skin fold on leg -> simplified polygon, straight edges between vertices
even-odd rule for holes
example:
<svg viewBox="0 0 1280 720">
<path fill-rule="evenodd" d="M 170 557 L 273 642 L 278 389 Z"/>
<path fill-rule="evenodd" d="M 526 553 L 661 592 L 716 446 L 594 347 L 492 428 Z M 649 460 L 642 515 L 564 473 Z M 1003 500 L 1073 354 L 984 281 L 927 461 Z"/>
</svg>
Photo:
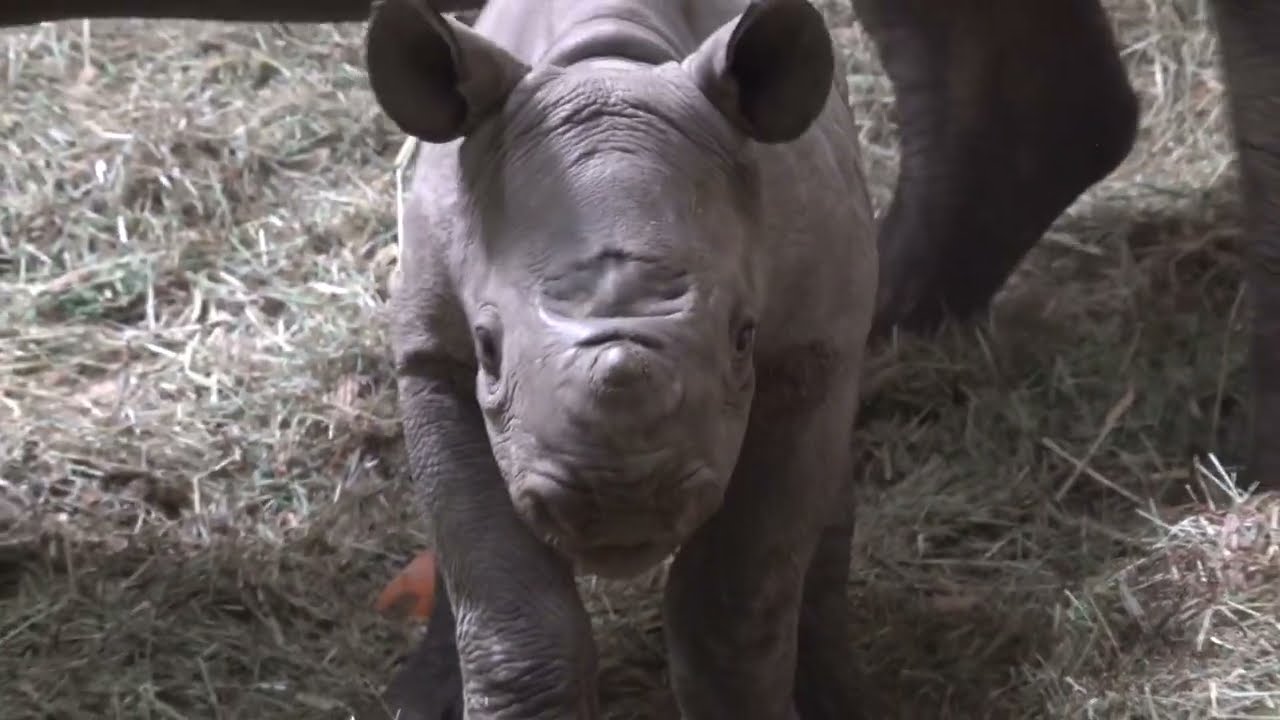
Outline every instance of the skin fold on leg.
<svg viewBox="0 0 1280 720">
<path fill-rule="evenodd" d="M 459 384 L 446 379 L 434 363 L 411 361 L 401 377 L 400 394 L 409 460 L 427 515 L 433 519 L 434 546 L 443 583 L 439 584 L 438 615 L 449 611 L 456 625 L 453 635 L 466 702 L 465 717 L 472 720 L 508 718 L 593 720 L 599 716 L 595 648 L 588 617 L 580 599 L 570 564 L 537 538 L 516 515 L 490 449 L 480 412 Z M 448 636 L 427 645 L 417 667 L 432 666 L 447 678 Z M 436 689 L 420 684 L 414 703 L 448 712 L 450 687 L 435 698 L 420 695 Z"/>
<path fill-rule="evenodd" d="M 849 678 L 836 670 L 814 672 L 816 666 L 851 649 L 839 627 L 848 620 L 848 603 L 832 584 L 848 574 L 848 548 L 842 528 L 824 537 L 822 530 L 832 522 L 832 508 L 844 508 L 852 465 L 850 436 L 857 382 L 842 380 L 820 405 L 800 411 L 780 413 L 767 397 L 758 399 L 735 476 L 720 512 L 694 534 L 671 563 L 664 609 L 672 683 L 685 720 L 728 718 L 779 720 L 786 718 L 861 717 L 861 701 Z M 797 699 L 816 715 L 797 714 Z M 820 567 L 809 571 L 819 548 L 823 553 Z M 797 674 L 802 692 L 795 696 Z"/>
</svg>

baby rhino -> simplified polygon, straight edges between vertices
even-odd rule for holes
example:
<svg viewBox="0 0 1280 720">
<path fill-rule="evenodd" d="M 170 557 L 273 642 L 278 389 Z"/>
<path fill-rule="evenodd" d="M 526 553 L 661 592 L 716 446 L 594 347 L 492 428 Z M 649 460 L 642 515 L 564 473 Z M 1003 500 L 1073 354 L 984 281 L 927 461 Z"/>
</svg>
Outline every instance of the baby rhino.
<svg viewBox="0 0 1280 720">
<path fill-rule="evenodd" d="M 877 286 L 872 219 L 853 119 L 822 15 L 804 0 L 491 0 L 472 29 L 439 14 L 427 0 L 382 0 L 368 24 L 367 68 L 378 103 L 402 130 L 424 141 L 405 214 L 393 329 L 401 407 L 412 472 L 430 518 L 444 591 L 428 638 L 388 691 L 393 715 L 403 718 L 595 719 L 601 717 L 591 625 L 575 586 L 575 573 L 624 578 L 653 567 L 673 553 L 663 610 L 673 690 L 685 720 L 861 718 L 846 626 L 851 520 L 851 438 L 862 358 Z"/>
</svg>

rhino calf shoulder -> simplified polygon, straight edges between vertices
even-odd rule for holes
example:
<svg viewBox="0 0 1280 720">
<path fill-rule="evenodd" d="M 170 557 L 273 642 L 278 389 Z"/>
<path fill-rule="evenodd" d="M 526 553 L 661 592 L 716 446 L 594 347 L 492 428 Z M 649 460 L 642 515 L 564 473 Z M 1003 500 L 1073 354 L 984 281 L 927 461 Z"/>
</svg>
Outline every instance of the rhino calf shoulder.
<svg viewBox="0 0 1280 720">
<path fill-rule="evenodd" d="M 382 0 L 367 27 L 367 69 L 378 104 L 402 130 L 422 140 L 404 222 L 393 331 L 404 428 L 413 474 L 430 517 L 443 593 L 435 612 L 454 639 L 419 653 L 393 685 L 392 702 L 407 717 L 505 718 L 598 718 L 595 647 L 573 577 L 579 573 L 626 578 L 674 555 L 664 608 L 674 690 L 685 719 L 857 717 L 861 706 L 848 667 L 844 612 L 850 536 L 851 436 L 861 362 L 876 291 L 876 260 L 871 213 L 852 114 L 836 78 L 834 49 L 820 13 L 805 0 L 493 0 L 470 27 L 442 16 L 425 0 Z M 460 680 L 443 690 L 423 685 L 432 663 L 454 667 Z"/>
</svg>

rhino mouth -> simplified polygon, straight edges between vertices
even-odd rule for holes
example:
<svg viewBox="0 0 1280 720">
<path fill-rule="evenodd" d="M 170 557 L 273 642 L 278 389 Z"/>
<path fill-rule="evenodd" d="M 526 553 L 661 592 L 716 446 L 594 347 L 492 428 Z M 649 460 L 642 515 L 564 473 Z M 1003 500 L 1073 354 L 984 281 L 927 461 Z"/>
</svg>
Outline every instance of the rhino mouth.
<svg viewBox="0 0 1280 720">
<path fill-rule="evenodd" d="M 605 509 L 588 498 L 593 494 L 588 490 L 574 498 L 586 504 L 576 506 L 583 515 L 570 519 L 557 513 L 544 497 L 526 495 L 520 503 L 521 513 L 547 544 L 575 565 L 578 571 L 603 577 L 628 577 L 641 573 L 665 560 L 719 505 L 721 489 L 709 467 L 699 465 L 680 474 L 674 486 L 680 489 L 672 500 L 675 504 L 648 505 L 643 511 L 633 502 L 624 503 L 616 499 Z M 560 488 L 565 486 L 560 479 L 539 474 L 539 480 Z"/>
<path fill-rule="evenodd" d="M 573 562 L 578 572 L 609 579 L 625 579 L 633 577 L 658 565 L 675 551 L 679 544 L 673 541 L 661 542 L 656 541 L 632 544 L 601 544 L 578 549 L 572 553 Z"/>
</svg>

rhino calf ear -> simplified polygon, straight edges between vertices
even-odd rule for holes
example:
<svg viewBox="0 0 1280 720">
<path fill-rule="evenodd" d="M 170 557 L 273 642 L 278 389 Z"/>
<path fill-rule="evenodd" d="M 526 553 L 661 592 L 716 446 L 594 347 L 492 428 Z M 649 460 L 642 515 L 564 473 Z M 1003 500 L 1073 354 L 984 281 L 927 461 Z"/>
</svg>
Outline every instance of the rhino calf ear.
<svg viewBox="0 0 1280 720">
<path fill-rule="evenodd" d="M 753 0 L 745 10 L 706 39 L 684 64 L 703 94 L 740 130 L 753 139 L 765 143 L 779 143 L 796 139 L 807 130 L 820 114 L 832 89 L 835 61 L 831 38 L 821 14 L 808 0 Z"/>
<path fill-rule="evenodd" d="M 430 0 L 382 0 L 373 10 L 366 32 L 366 63 L 374 98 L 390 119 L 405 133 L 431 143 L 444 143 L 468 134 L 483 119 L 499 109 L 529 68 L 498 45 L 461 24 L 446 18 L 431 6 Z"/>
</svg>

